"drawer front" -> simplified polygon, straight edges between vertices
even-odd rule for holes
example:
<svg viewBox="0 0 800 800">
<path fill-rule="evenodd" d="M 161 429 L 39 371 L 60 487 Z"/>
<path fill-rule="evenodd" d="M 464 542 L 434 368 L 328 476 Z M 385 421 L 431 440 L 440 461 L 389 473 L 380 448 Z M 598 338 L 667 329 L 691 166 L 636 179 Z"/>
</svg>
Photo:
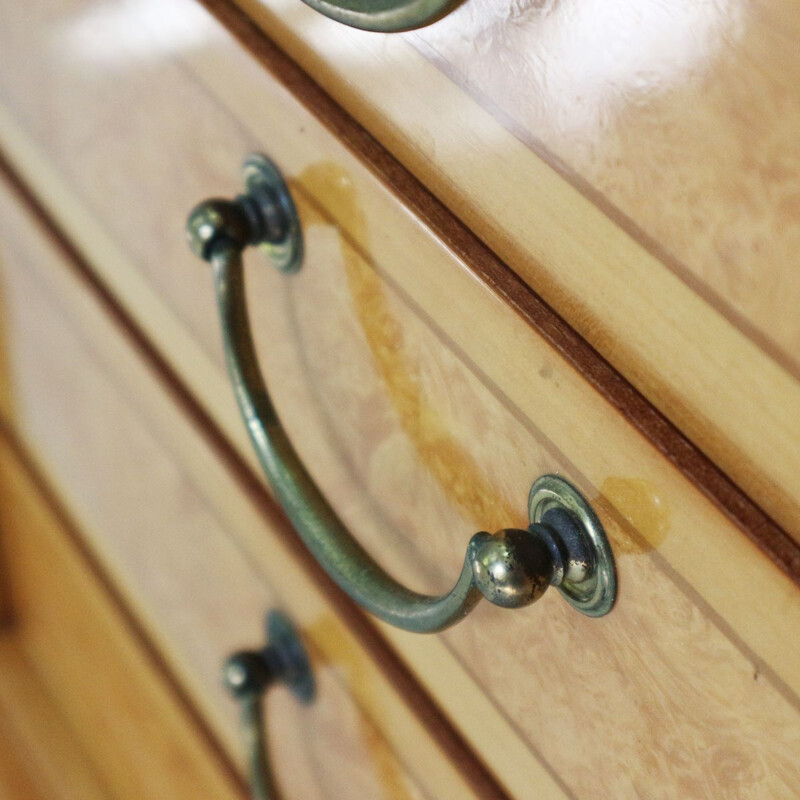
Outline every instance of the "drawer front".
<svg viewBox="0 0 800 800">
<path fill-rule="evenodd" d="M 17 430 L 52 483 L 95 557 L 185 694 L 233 761 L 243 759 L 237 708 L 220 684 L 222 660 L 234 650 L 263 643 L 263 617 L 267 609 L 281 606 L 297 621 L 312 652 L 318 695 L 314 705 L 302 708 L 286 691 L 275 691 L 267 699 L 271 757 L 287 797 L 373 798 L 473 797 L 475 792 L 445 756 L 446 741 L 438 742 L 392 686 L 390 665 L 375 664 L 298 563 L 280 532 L 284 523 L 271 505 L 252 501 L 235 474 L 144 362 L 61 255 L 3 190 L 2 283 L 4 360 L 2 417 Z M 74 619 L 60 619 L 60 626 L 39 632 L 35 645 L 42 652 L 52 634 L 64 646 Z M 490 781 L 472 780 L 489 797 L 498 795 Z M 212 796 L 187 784 L 187 796 Z M 105 758 L 117 741 L 103 740 Z M 139 797 L 171 794 L 140 792 Z"/>
<path fill-rule="evenodd" d="M 684 450 L 666 454 L 580 372 L 565 343 L 579 347 L 525 291 L 505 298 L 465 265 L 474 258 L 440 218 L 432 232 L 280 86 L 189 3 L 179 5 L 184 23 L 198 18 L 197 38 L 175 58 L 155 49 L 115 75 L 75 62 L 58 74 L 57 104 L 71 98 L 61 126 L 45 126 L 42 115 L 21 97 L 6 125 L 18 164 L 100 276 L 243 456 L 253 461 L 224 376 L 209 275 L 186 251 L 179 235 L 187 209 L 204 196 L 239 191 L 233 175 L 243 153 L 257 148 L 268 152 L 289 176 L 306 232 L 307 261 L 299 274 L 285 278 L 251 263 L 248 278 L 259 353 L 285 425 L 318 482 L 358 538 L 415 589 L 447 589 L 459 569 L 466 539 L 473 531 L 525 524 L 525 495 L 533 477 L 559 471 L 578 484 L 600 513 L 618 557 L 620 596 L 616 609 L 604 621 L 581 619 L 554 596 L 521 613 L 480 607 L 473 617 L 446 635 L 424 638 L 382 630 L 513 795 L 616 797 L 686 793 L 709 797 L 786 795 L 799 778 L 790 754 L 800 735 L 796 697 L 800 687 L 800 596 L 795 583 L 748 540 L 733 521 L 743 506 L 722 508 L 675 466 Z M 126 19 L 159 41 L 159 27 L 135 16 Z M 586 359 L 587 370 L 603 370 L 597 360 Z M 41 5 L 42 26 L 54 11 Z M 784 568 L 796 551 L 784 549 Z M 235 536 L 251 538 L 238 524 Z"/>
</svg>

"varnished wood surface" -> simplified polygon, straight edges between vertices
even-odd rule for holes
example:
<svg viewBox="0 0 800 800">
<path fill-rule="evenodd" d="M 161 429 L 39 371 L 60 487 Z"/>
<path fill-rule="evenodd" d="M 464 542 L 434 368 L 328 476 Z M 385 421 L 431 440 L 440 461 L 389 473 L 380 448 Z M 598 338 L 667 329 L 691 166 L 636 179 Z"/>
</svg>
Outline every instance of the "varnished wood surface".
<svg viewBox="0 0 800 800">
<path fill-rule="evenodd" d="M 459 310 L 441 301 L 454 284 L 423 283 L 425 265 L 406 265 L 441 310 L 438 328 L 423 316 L 418 303 L 385 276 L 376 275 L 312 208 L 301 209 L 320 237 L 309 241 L 309 264 L 327 263 L 327 271 L 306 270 L 287 282 L 266 271 L 252 272 L 253 301 L 271 310 L 258 319 L 265 369 L 283 374 L 277 397 L 289 428 L 327 492 L 364 542 L 393 564 L 394 571 L 428 589 L 451 581 L 472 526 L 521 524 L 526 486 L 537 473 L 557 469 L 578 481 L 598 505 L 618 553 L 623 592 L 612 616 L 602 621 L 581 619 L 555 597 L 516 615 L 488 608 L 443 637 L 421 637 L 385 632 L 514 795 L 526 798 L 534 785 L 543 796 L 635 796 L 678 785 L 694 796 L 792 796 L 798 778 L 792 754 L 798 743 L 796 631 L 797 590 L 726 522 L 722 515 L 625 428 L 545 346 L 500 305 L 481 304 L 482 287 L 458 282 Z M 577 398 L 585 431 L 566 428 L 529 388 L 512 358 L 490 359 L 498 353 L 457 326 L 464 307 L 505 330 L 538 368 L 542 391 L 550 384 L 566 399 Z M 169 341 L 160 327 L 151 329 L 165 352 L 207 404 L 225 382 L 218 364 L 207 362 L 204 372 L 191 374 L 202 361 L 195 340 L 168 316 Z M 183 464 L 219 503 L 219 511 L 239 521 L 235 534 L 255 553 L 264 551 L 256 524 L 243 525 L 242 508 L 232 506 L 210 464 L 174 430 L 180 424 L 170 419 L 158 429 L 165 440 L 180 439 Z M 617 444 L 602 458 L 628 458 L 628 469 L 606 473 L 591 446 L 599 429 Z M 331 202 L 354 213 L 348 185 L 336 171 L 323 173 Z M 31 435 L 47 447 L 53 422 L 18 402 L 30 419 Z M 140 284 L 140 296 L 126 299 L 147 325 L 160 307 Z M 136 275 L 119 251 L 110 246 L 102 275 Z M 230 404 L 210 410 L 226 429 L 236 430 L 235 411 Z M 149 405 L 147 382 L 138 375 L 127 391 Z M 80 225 L 85 241 L 108 246 L 97 226 Z M 466 360 L 455 336 L 465 336 L 481 367 Z M 75 448 L 62 448 L 65 454 L 52 471 L 64 475 Z M 418 547 L 439 557 L 423 575 Z M 82 308 L 71 312 L 80 327 L 91 313 Z M 105 350 L 110 337 L 101 334 L 93 347 Z M 580 453 L 581 470 L 562 448 Z M 331 425 L 333 409 L 343 424 Z M 585 709 L 605 709 L 587 718 Z M 105 355 L 109 370 L 117 359 Z"/>
<path fill-rule="evenodd" d="M 404 35 L 383 36 L 346 29 L 289 0 L 238 0 L 238 4 L 655 404 L 769 512 L 798 536 L 798 391 L 795 251 L 799 228 L 795 191 L 800 163 L 794 124 L 800 112 L 796 26 L 782 24 L 797 8 L 795 3 L 715 4 L 694 9 L 692 4 L 649 2 L 643 6 L 569 2 L 504 4 L 472 0 L 429 29 Z M 206 5 L 237 26 L 226 0 L 207 0 Z"/>
<path fill-rule="evenodd" d="M 797 186 L 800 175 L 800 147 L 794 134 L 800 122 L 800 5 L 794 0 L 770 0 L 754 5 L 738 2 L 704 5 L 654 0 L 640 4 L 560 1 L 548 9 L 527 1 L 510 10 L 484 0 L 472 0 L 442 24 L 411 35 L 407 39 L 518 138 L 565 174 L 690 286 L 798 376 L 800 372 L 800 321 L 794 311 L 800 299 L 800 278 L 795 267 L 800 228 Z"/>
<path fill-rule="evenodd" d="M 242 758 L 236 707 L 219 683 L 220 664 L 232 650 L 260 644 L 265 610 L 280 604 L 298 621 L 313 652 L 319 697 L 311 708 L 302 708 L 285 692 L 274 692 L 269 701 L 273 761 L 287 797 L 383 798 L 476 797 L 434 738 L 415 715 L 436 715 L 429 699 L 412 712 L 377 665 L 371 661 L 274 532 L 283 522 L 254 508 L 209 445 L 199 440 L 193 424 L 176 405 L 78 279 L 69 276 L 60 257 L 36 237 L 29 221 L 5 202 L 6 221 L 15 216 L 15 237 L 4 227 L 4 315 L 11 342 L 3 413 L 26 437 L 87 539 L 87 543 L 189 697 L 234 759 Z M 504 797 L 488 778 L 477 779 L 475 766 L 458 765 L 485 797 Z M 242 542 L 232 533 L 245 527 L 254 541 Z M 39 313 L 31 318 L 24 309 L 32 302 Z"/>
<path fill-rule="evenodd" d="M 64 792 L 63 796 L 131 798 L 156 797 L 235 799 L 246 796 L 242 786 L 234 780 L 232 771 L 198 730 L 142 644 L 133 637 L 129 625 L 77 549 L 53 509 L 49 508 L 24 466 L 4 438 L 0 440 L 0 491 L 2 498 L 3 550 L 14 606 L 14 620 L 5 637 L 13 636 L 32 676 L 26 679 L 12 671 L 3 675 L 7 706 L 14 704 L 13 713 L 18 728 L 27 729 L 28 760 L 51 786 L 48 792 Z M 42 705 L 51 704 L 74 740 L 71 746 L 92 768 L 59 752 L 63 746 L 31 731 L 43 715 Z"/>
<path fill-rule="evenodd" d="M 48 694 L 48 688 L 37 676 L 34 666 L 26 657 L 13 629 L 6 629 L 0 635 L 0 769 L 0 796 L 5 800 L 71 800 L 76 797 L 88 800 L 109 800 L 108 789 L 76 741 L 76 737 Z"/>
</svg>

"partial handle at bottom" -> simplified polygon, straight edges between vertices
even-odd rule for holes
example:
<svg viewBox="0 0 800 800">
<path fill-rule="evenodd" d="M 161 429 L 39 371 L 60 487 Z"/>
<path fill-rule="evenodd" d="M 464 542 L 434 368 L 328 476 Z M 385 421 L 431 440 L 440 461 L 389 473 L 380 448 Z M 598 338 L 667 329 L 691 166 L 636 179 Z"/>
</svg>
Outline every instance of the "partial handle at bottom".
<svg viewBox="0 0 800 800">
<path fill-rule="evenodd" d="M 285 684 L 302 703 L 307 704 L 313 701 L 315 694 L 315 683 L 307 651 L 290 620 L 279 611 L 272 611 L 266 616 L 267 644 L 262 650 L 237 652 L 226 661 L 223 671 L 223 682 L 240 704 L 243 737 L 247 753 L 253 800 L 276 800 L 280 798 L 267 753 L 267 737 L 263 695 L 268 688 L 277 684 Z"/>
</svg>

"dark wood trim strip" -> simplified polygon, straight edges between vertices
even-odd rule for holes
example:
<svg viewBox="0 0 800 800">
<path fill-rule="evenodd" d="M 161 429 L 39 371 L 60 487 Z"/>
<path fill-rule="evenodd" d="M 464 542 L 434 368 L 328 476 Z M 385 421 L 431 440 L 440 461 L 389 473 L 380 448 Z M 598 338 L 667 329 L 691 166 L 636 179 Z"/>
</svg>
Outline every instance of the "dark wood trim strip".
<svg viewBox="0 0 800 800">
<path fill-rule="evenodd" d="M 376 174 L 389 189 L 433 230 L 475 274 L 533 328 L 604 397 L 639 432 L 756 544 L 775 565 L 800 586 L 800 545 L 613 367 L 603 356 L 584 340 L 538 295 L 468 228 L 461 222 L 361 125 L 353 119 L 240 8 L 229 0 L 197 0 L 205 6 L 279 83 L 292 92 L 299 102 Z"/>
<path fill-rule="evenodd" d="M 66 259 L 74 273 L 96 298 L 100 305 L 158 378 L 170 396 L 233 475 L 250 502 L 288 544 L 316 585 L 324 594 L 337 614 L 346 624 L 418 718 L 427 729 L 478 796 L 490 800 L 510 800 L 509 796 L 491 772 L 470 747 L 429 693 L 420 686 L 410 671 L 368 618 L 328 576 L 304 546 L 288 520 L 248 465 L 219 430 L 211 418 L 162 357 L 156 347 L 95 275 L 85 259 L 14 170 L 4 154 L 0 150 L 0 171 Z M 174 688 L 199 726 L 213 740 L 213 735 L 176 683 Z M 102 577 L 102 567 L 83 547 L 87 557 Z M 131 623 L 147 643 L 146 634 L 127 613 Z M 152 654 L 168 676 L 168 669 L 154 649 Z M 123 602 L 111 584 L 105 583 L 117 602 Z M 0 434 L 7 428 L 0 419 Z M 51 492 L 56 508 L 60 507 Z M 45 485 L 40 476 L 39 485 Z"/>
<path fill-rule="evenodd" d="M 800 362 L 797 355 L 787 351 L 771 340 L 766 332 L 760 329 L 708 283 L 689 269 L 688 265 L 670 252 L 665 244 L 657 240 L 586 178 L 534 137 L 532 133 L 493 102 L 491 98 L 463 79 L 456 69 L 419 38 L 408 41 L 421 55 L 433 63 L 451 82 L 474 100 L 523 145 L 543 160 L 650 254 L 658 260 L 687 286 L 718 312 L 765 353 L 794 377 L 800 380 Z"/>
</svg>

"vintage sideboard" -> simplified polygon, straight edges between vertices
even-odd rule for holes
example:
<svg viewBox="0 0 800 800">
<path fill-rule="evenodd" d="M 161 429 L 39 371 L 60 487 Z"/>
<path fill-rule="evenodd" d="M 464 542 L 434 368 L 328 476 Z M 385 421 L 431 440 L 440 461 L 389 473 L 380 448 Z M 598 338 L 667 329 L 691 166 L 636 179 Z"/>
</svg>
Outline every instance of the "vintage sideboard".
<svg viewBox="0 0 800 800">
<path fill-rule="evenodd" d="M 264 699 L 268 759 L 285 800 L 437 798 L 800 798 L 800 6 L 796 0 L 728 3 L 463 0 L 430 25 L 400 32 L 370 32 L 343 25 L 296 0 L 7 0 L 0 3 L 0 632 L 0 794 L 10 800 L 122 798 L 245 798 L 251 776 L 238 705 L 220 679 L 222 664 L 233 651 L 263 646 L 265 614 L 278 608 L 292 619 L 309 653 L 317 690 L 309 705 L 277 686 Z M 190 252 L 183 228 L 199 201 L 242 193 L 241 164 L 252 152 L 269 156 L 286 179 L 302 230 L 303 266 L 286 275 L 251 247 L 243 252 L 255 349 L 278 415 L 302 462 L 349 532 L 398 581 L 415 592 L 445 593 L 455 581 L 474 532 L 528 527 L 528 489 L 540 475 L 562 475 L 589 501 L 607 535 L 616 564 L 617 602 L 604 617 L 583 616 L 551 588 L 533 606 L 510 610 L 482 602 L 460 623 L 435 634 L 404 631 L 362 611 L 307 551 L 260 468 L 228 379 L 211 267 Z"/>
</svg>

